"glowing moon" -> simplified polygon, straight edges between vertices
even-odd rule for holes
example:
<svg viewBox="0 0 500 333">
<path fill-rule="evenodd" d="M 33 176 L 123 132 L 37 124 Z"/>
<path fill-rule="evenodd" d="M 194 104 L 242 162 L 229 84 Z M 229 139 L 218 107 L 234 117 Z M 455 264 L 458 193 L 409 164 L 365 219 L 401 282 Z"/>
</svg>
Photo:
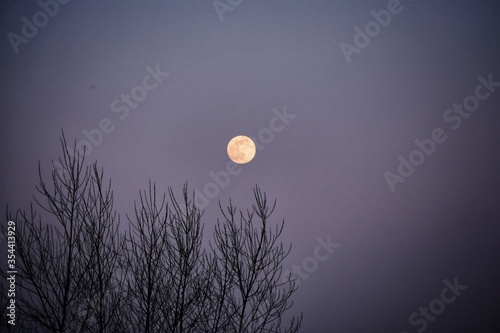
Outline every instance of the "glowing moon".
<svg viewBox="0 0 500 333">
<path fill-rule="evenodd" d="M 256 151 L 256 147 L 254 142 L 250 138 L 246 136 L 241 135 L 235 137 L 228 142 L 227 151 L 228 155 L 233 162 L 240 164 L 244 164 L 250 162 L 254 158 Z"/>
</svg>

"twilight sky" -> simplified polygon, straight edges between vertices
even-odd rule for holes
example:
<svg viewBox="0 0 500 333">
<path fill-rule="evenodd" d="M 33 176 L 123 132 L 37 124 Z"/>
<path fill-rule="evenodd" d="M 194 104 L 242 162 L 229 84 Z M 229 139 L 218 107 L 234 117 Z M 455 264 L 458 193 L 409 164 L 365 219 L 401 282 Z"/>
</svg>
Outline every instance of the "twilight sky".
<svg viewBox="0 0 500 333">
<path fill-rule="evenodd" d="M 492 332 L 500 329 L 498 320 L 500 232 L 500 134 L 500 6 L 498 1 L 473 0 L 331 1 L 268 1 L 232 0 L 210 1 L 66 1 L 51 17 L 38 13 L 42 8 L 34 1 L 6 1 L 0 5 L 1 25 L 0 61 L 2 68 L 0 129 L 3 137 L 0 204 L 26 208 L 37 183 L 37 162 L 48 172 L 51 160 L 60 156 L 59 136 L 62 127 L 70 141 L 90 141 L 88 161 L 98 160 L 113 183 L 116 207 L 125 222 L 139 191 L 147 187 L 149 178 L 164 188 L 171 185 L 179 194 L 184 181 L 206 197 L 205 232 L 209 239 L 218 214 L 217 200 L 233 199 L 242 209 L 250 206 L 255 183 L 279 202 L 274 221 L 286 220 L 282 241 L 294 247 L 284 269 L 298 268 L 302 276 L 292 312 L 304 311 L 303 332 Z M 226 177 L 228 140 L 239 134 L 255 137 L 261 148 L 253 160 Z M 438 315 L 417 313 L 430 305 Z M 330 239 L 334 248 L 315 250 Z M 35 20 L 40 25 L 35 32 L 29 26 Z M 7 252 L 1 244 L 2 264 Z"/>
</svg>

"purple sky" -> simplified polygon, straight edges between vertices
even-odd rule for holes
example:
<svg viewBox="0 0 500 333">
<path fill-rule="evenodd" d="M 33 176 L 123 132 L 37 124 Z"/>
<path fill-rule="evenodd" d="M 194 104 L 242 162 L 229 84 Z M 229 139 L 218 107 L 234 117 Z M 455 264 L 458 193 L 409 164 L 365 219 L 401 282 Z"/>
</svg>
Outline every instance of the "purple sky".
<svg viewBox="0 0 500 333">
<path fill-rule="evenodd" d="M 0 62 L 2 66 L 0 129 L 3 137 L 0 204 L 26 208 L 37 182 L 37 164 L 40 160 L 45 171 L 60 153 L 59 139 L 61 127 L 69 140 L 86 140 L 83 132 L 98 128 L 100 123 L 110 131 L 90 150 L 89 161 L 98 160 L 114 184 L 116 206 L 124 222 L 140 189 L 145 189 L 152 178 L 160 187 L 173 186 L 179 194 L 185 181 L 202 192 L 213 174 L 227 169 L 226 143 L 237 134 L 257 137 L 273 124 L 283 125 L 238 175 L 234 175 L 205 209 L 205 230 L 209 238 L 218 214 L 216 201 L 232 199 L 242 208 L 249 208 L 255 183 L 279 202 L 274 221 L 286 220 L 283 241 L 294 246 L 285 268 L 312 262 L 319 238 L 341 244 L 300 283 L 292 312 L 304 311 L 303 332 L 416 332 L 423 324 L 411 326 L 408 318 L 421 307 L 427 307 L 455 277 L 468 288 L 426 327 L 426 332 L 498 331 L 500 207 L 500 137 L 500 87 L 478 80 L 478 76 L 500 83 L 500 7 L 497 1 L 409 1 L 393 2 L 390 22 L 371 35 L 369 44 L 346 58 L 340 46 L 343 41 L 355 48 L 355 30 L 374 20 L 370 12 L 388 9 L 388 1 L 244 1 L 219 16 L 211 1 L 124 1 L 70 1 L 23 43 L 10 42 L 11 32 L 22 37 L 23 16 L 30 22 L 41 7 L 34 2 L 9 1 L 2 3 Z M 406 160 L 417 147 L 415 141 L 429 139 L 436 128 L 441 128 L 446 141 L 434 144 L 432 154 L 414 153 L 412 160 L 425 159 L 404 182 L 396 182 L 392 191 L 384 175 L 387 170 L 398 178 L 399 154 Z M 140 101 L 129 107 L 121 95 L 134 92 Z M 284 110 L 291 116 L 285 123 L 271 120 Z M 473 111 L 452 109 L 465 101 Z M 151 77 L 157 67 L 163 75 Z"/>
</svg>

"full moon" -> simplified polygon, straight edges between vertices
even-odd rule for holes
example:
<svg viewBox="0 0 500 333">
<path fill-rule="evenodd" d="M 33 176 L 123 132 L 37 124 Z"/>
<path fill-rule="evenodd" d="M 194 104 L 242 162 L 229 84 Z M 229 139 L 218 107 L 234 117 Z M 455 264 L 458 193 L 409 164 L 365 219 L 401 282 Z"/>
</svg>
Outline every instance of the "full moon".
<svg viewBox="0 0 500 333">
<path fill-rule="evenodd" d="M 235 137 L 228 142 L 227 151 L 228 155 L 233 162 L 240 164 L 244 164 L 250 162 L 254 158 L 256 151 L 256 147 L 254 142 L 250 138 L 246 136 L 241 135 Z"/>
</svg>

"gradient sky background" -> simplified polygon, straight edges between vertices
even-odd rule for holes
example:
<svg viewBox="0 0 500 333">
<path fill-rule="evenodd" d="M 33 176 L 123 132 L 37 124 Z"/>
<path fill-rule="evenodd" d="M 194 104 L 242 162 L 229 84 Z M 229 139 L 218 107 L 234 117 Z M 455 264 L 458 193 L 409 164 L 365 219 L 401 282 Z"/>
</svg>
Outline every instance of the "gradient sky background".
<svg viewBox="0 0 500 333">
<path fill-rule="evenodd" d="M 30 19 L 41 8 L 34 2 L 9 1 L 1 3 L 1 100 L 0 129 L 2 133 L 1 206 L 27 207 L 37 181 L 37 161 L 46 172 L 60 153 L 59 138 L 62 127 L 70 141 L 85 139 L 81 131 L 96 128 L 102 118 L 110 118 L 116 128 L 87 156 L 89 161 L 98 160 L 114 184 L 116 206 L 124 224 L 140 189 L 145 189 L 150 178 L 165 190 L 170 184 L 179 194 L 184 181 L 199 189 L 212 180 L 208 174 L 226 169 L 226 144 L 237 134 L 253 136 L 269 125 L 275 107 L 297 116 L 222 190 L 218 198 L 225 202 L 231 197 L 242 209 L 250 206 L 255 183 L 279 201 L 274 220 L 286 219 L 283 241 L 294 246 L 284 268 L 299 265 L 315 252 L 317 237 L 330 238 L 342 245 L 307 278 L 301 282 L 291 313 L 304 311 L 303 332 L 417 332 L 408 322 L 409 315 L 439 296 L 446 278 L 469 286 L 425 331 L 432 332 L 491 332 L 499 330 L 500 179 L 500 87 L 455 131 L 443 121 L 443 112 L 474 92 L 479 74 L 500 81 L 500 6 L 498 1 L 402 1 L 403 9 L 348 65 L 339 46 L 342 41 L 352 44 L 356 26 L 362 27 L 372 19 L 369 11 L 385 9 L 388 1 L 351 0 L 347 1 L 243 1 L 221 20 L 210 1 L 69 1 L 16 55 L 6 35 L 11 31 L 20 35 L 23 15 Z M 397 172 L 398 155 L 408 156 L 415 148 L 414 139 L 425 139 L 439 126 L 449 137 L 393 194 L 383 175 L 385 171 Z M 147 65 L 171 74 L 123 121 L 109 108 L 114 100 L 143 82 Z M 218 215 L 216 200 L 212 200 L 205 212 L 205 231 L 209 239 Z M 8 255 L 3 241 L 0 252 Z"/>
</svg>

